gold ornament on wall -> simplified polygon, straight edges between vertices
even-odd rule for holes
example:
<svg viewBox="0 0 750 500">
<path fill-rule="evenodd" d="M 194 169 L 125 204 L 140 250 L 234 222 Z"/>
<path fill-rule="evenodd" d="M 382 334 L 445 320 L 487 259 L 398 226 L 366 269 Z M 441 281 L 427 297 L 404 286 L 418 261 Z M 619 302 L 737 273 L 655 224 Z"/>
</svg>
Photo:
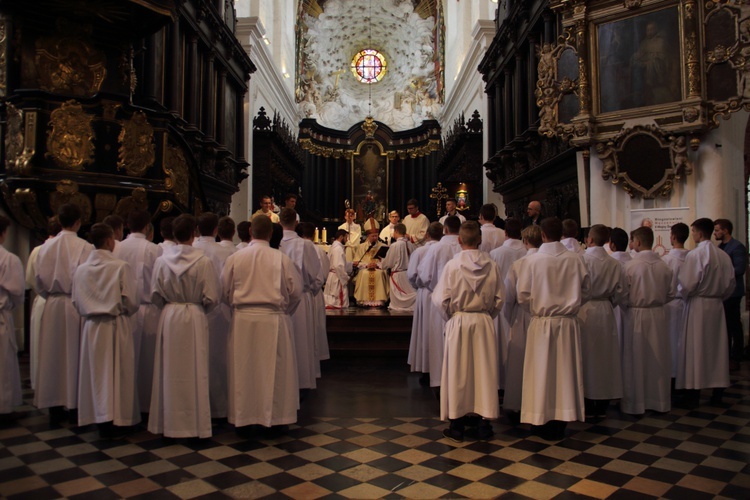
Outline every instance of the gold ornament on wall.
<svg viewBox="0 0 750 500">
<path fill-rule="evenodd" d="M 63 34 L 50 37 L 41 38 L 37 41 L 36 54 L 36 65 L 39 87 L 44 90 L 57 93 L 78 96 L 92 96 L 99 91 L 107 73 L 106 68 L 106 58 L 104 53 L 83 37 L 91 33 L 91 26 L 74 26 L 63 20 L 58 23 L 58 31 Z"/>
<path fill-rule="evenodd" d="M 47 142 L 47 151 L 46 156 L 52 158 L 57 166 L 72 170 L 83 170 L 86 165 L 93 163 L 94 159 L 94 146 L 93 141 L 94 133 L 92 125 L 92 116 L 85 113 L 81 105 L 74 100 L 69 100 L 60 107 L 52 112 L 49 123 Z"/>
<path fill-rule="evenodd" d="M 118 138 L 119 145 L 118 160 L 117 164 L 118 170 L 124 170 L 130 175 L 140 177 L 154 164 L 155 158 L 154 130 L 147 120 L 146 114 L 141 111 L 136 111 L 130 120 L 122 122 L 122 128 Z"/>
<path fill-rule="evenodd" d="M 92 211 L 92 206 L 90 198 L 79 191 L 79 187 L 77 183 L 71 180 L 60 180 L 56 186 L 56 191 L 50 194 L 50 206 L 56 214 L 60 206 L 69 203 L 76 205 L 81 209 L 82 214 L 81 221 L 83 225 L 88 224 L 91 219 Z"/>
<path fill-rule="evenodd" d="M 163 164 L 164 171 L 167 176 L 165 179 L 165 187 L 174 192 L 176 200 L 186 208 L 189 202 L 189 170 L 187 161 L 181 148 L 172 145 L 168 145 L 165 149 L 165 156 Z"/>
<path fill-rule="evenodd" d="M 136 210 L 148 211 L 147 191 L 142 187 L 138 187 L 133 189 L 130 196 L 124 197 L 118 201 L 115 210 L 115 214 L 126 220 L 131 211 Z"/>
<path fill-rule="evenodd" d="M 6 168 L 9 172 L 24 175 L 29 173 L 29 163 L 35 152 L 36 112 L 26 113 L 21 109 L 16 108 L 13 104 L 8 103 L 6 107 L 7 111 L 7 133 L 5 139 L 6 163 Z M 24 118 L 26 122 L 26 127 L 24 127 Z"/>
</svg>

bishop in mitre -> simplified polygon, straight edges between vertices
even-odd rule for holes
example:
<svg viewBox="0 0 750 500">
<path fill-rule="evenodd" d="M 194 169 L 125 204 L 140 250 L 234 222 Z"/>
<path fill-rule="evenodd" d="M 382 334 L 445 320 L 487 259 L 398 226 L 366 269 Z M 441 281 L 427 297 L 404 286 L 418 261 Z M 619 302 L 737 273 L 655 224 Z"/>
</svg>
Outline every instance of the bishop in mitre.
<svg viewBox="0 0 750 500">
<path fill-rule="evenodd" d="M 353 266 L 360 269 L 355 279 L 355 289 L 354 296 L 358 305 L 369 307 L 382 307 L 388 300 L 389 287 L 386 272 L 378 268 L 379 261 L 378 252 L 384 245 L 378 241 L 378 228 L 374 220 L 371 218 L 365 221 L 364 225 L 366 240 L 357 247 L 354 255 Z"/>
</svg>

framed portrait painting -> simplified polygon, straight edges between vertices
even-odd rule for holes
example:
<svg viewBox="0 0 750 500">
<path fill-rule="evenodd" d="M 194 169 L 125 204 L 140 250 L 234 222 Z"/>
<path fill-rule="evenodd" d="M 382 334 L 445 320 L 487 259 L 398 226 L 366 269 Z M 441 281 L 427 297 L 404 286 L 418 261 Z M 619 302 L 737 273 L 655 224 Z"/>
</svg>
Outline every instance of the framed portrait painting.
<svg viewBox="0 0 750 500">
<path fill-rule="evenodd" d="M 597 24 L 596 31 L 598 58 L 598 113 L 607 113 L 682 101 L 682 59 L 680 37 L 680 14 L 677 4 L 669 7 L 622 19 Z"/>
</svg>

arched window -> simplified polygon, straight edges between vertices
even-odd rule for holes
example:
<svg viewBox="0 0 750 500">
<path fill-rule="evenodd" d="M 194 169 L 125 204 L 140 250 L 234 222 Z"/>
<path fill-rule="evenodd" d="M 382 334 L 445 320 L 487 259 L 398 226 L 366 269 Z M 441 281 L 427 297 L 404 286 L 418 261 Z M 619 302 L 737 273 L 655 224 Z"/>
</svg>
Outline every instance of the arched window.
<svg viewBox="0 0 750 500">
<path fill-rule="evenodd" d="M 384 56 L 379 51 L 372 49 L 365 49 L 356 54 L 352 61 L 351 69 L 356 79 L 362 83 L 376 83 L 380 81 L 385 74 L 387 64 Z"/>
</svg>

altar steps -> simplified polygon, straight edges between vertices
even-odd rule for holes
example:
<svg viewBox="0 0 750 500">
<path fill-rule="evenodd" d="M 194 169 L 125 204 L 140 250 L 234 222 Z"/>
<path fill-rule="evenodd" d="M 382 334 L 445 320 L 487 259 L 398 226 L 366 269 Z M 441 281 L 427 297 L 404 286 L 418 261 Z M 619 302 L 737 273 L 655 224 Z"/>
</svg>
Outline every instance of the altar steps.
<svg viewBox="0 0 750 500">
<path fill-rule="evenodd" d="M 329 348 L 333 356 L 379 355 L 392 356 L 407 356 L 409 346 L 413 317 L 411 313 L 400 313 L 381 308 L 376 309 L 351 307 L 345 310 L 326 310 L 326 319 Z"/>
</svg>

